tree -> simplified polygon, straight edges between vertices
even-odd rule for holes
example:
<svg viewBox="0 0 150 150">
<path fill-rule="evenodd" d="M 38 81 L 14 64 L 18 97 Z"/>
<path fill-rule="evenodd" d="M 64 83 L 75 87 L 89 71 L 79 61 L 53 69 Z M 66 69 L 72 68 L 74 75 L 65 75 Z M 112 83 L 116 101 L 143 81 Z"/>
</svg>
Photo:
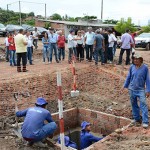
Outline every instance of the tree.
<svg viewBox="0 0 150 150">
<path fill-rule="evenodd" d="M 146 26 L 143 26 L 142 29 L 143 32 L 150 32 L 150 25 Z"/>
<path fill-rule="evenodd" d="M 126 22 L 123 17 L 122 19 L 121 17 L 121 20 L 117 23 L 115 27 L 114 27 L 116 31 L 122 34 L 123 33 L 125 33 L 126 29 L 128 29 L 132 32 L 135 32 L 136 31 L 136 27 L 135 29 L 133 22 L 132 24 L 132 19 L 129 17 Z"/>
<path fill-rule="evenodd" d="M 30 16 L 33 17 L 35 16 L 34 12 L 30 12 L 28 15 L 30 18 Z"/>
<path fill-rule="evenodd" d="M 62 19 L 61 15 L 60 15 L 56 13 L 52 15 L 52 20 L 62 20 Z"/>
</svg>

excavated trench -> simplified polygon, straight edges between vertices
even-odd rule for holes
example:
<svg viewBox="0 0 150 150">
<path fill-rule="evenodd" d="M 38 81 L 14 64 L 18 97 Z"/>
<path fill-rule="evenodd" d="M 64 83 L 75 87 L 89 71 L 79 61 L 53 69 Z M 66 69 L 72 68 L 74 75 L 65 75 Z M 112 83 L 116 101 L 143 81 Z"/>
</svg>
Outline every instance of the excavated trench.
<svg viewBox="0 0 150 150">
<path fill-rule="evenodd" d="M 67 131 L 68 126 L 71 130 L 80 126 L 82 120 L 92 122 L 93 125 L 92 132 L 97 134 L 104 135 L 108 135 L 112 133 L 116 129 L 124 126 L 129 124 L 130 120 L 125 118 L 131 118 L 131 110 L 130 105 L 127 94 L 120 95 L 120 89 L 124 81 L 123 76 L 126 76 L 119 69 L 111 67 L 105 70 L 104 68 L 95 68 L 93 65 L 88 68 L 84 68 L 77 70 L 77 88 L 80 92 L 79 97 L 73 98 L 70 95 L 70 91 L 72 90 L 72 86 L 73 80 L 72 73 L 69 69 L 62 72 L 62 87 L 64 106 L 64 110 L 66 110 L 67 114 L 65 119 L 65 130 Z M 34 106 L 37 97 L 44 96 L 49 103 L 47 109 L 52 113 L 58 112 L 58 107 L 57 94 L 58 96 L 56 81 L 56 73 L 47 73 L 41 74 L 35 74 L 32 76 L 16 79 L 9 81 L 5 81 L 1 82 L 0 93 L 1 102 L 0 105 L 0 124 L 1 130 L 0 142 L 7 141 L 9 146 L 17 149 L 22 149 L 22 142 L 15 137 L 10 129 L 10 125 L 15 124 L 14 114 L 15 102 L 13 96 L 14 91 L 19 93 L 18 102 L 18 106 L 20 110 L 24 109 L 28 107 Z M 68 114 L 75 115 L 76 122 L 66 117 L 67 116 L 71 116 Z M 59 126 L 58 116 L 54 114 L 54 119 Z M 72 114 L 67 110 L 72 108 L 76 108 Z M 123 117 L 127 121 L 122 121 L 121 115 Z M 59 127 L 58 129 L 55 134 L 59 134 Z M 5 144 L 0 146 L 4 148 Z M 23 118 L 18 121 L 22 122 Z M 77 130 L 76 132 L 72 134 L 77 134 Z M 113 120 L 113 122 L 110 126 L 110 124 Z M 11 143 L 8 142 L 10 139 Z M 57 147 L 52 149 L 57 149 Z M 6 146 L 6 150 L 8 149 Z"/>
</svg>

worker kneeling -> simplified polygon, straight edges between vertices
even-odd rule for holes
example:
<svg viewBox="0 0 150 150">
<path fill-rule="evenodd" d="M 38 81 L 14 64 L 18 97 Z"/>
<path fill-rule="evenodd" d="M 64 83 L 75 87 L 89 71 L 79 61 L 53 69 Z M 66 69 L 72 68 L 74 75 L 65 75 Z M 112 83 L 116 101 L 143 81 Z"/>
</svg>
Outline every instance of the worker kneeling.
<svg viewBox="0 0 150 150">
<path fill-rule="evenodd" d="M 24 122 L 22 126 L 22 131 L 21 129 L 22 136 L 27 142 L 28 140 L 28 145 L 33 145 L 34 143 L 38 143 L 42 144 L 42 142 L 40 142 L 48 137 L 52 136 L 57 127 L 56 123 L 53 120 L 49 111 L 47 110 L 46 109 L 46 105 L 48 104 L 44 98 L 40 97 L 36 99 L 37 100 L 35 104 L 37 106 L 29 108 L 25 110 L 19 111 L 16 112 L 16 116 L 19 117 L 24 117 L 25 115 L 25 119 Z M 45 125 L 44 121 L 45 121 L 49 122 L 46 124 Z"/>
<path fill-rule="evenodd" d="M 95 136 L 90 133 L 91 129 L 91 124 L 85 121 L 83 121 L 81 125 L 82 131 L 81 129 L 80 140 L 80 144 L 81 150 L 86 148 L 93 144 L 95 142 L 97 142 L 103 139 L 104 138 L 100 138 Z"/>
</svg>

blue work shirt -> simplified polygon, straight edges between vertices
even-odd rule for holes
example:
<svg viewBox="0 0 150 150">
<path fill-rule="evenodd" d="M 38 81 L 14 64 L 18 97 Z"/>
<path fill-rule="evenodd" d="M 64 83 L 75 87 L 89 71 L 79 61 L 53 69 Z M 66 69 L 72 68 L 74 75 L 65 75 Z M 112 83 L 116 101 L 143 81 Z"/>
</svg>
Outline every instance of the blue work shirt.
<svg viewBox="0 0 150 150">
<path fill-rule="evenodd" d="M 43 47 L 48 47 L 50 42 L 49 39 L 45 39 L 44 36 L 42 39 Z M 47 44 L 44 42 L 49 42 Z"/>
<path fill-rule="evenodd" d="M 90 133 L 86 131 L 81 131 L 80 136 L 80 144 L 81 150 L 88 147 L 94 143 L 92 142 L 97 142 L 101 140 L 102 139 L 104 138 L 94 137 L 96 136 L 94 136 Z"/>
<path fill-rule="evenodd" d="M 65 146 L 70 147 L 77 149 L 77 144 L 75 142 L 69 141 L 69 144 Z"/>
<path fill-rule="evenodd" d="M 58 35 L 55 33 L 51 34 L 48 35 L 50 43 L 57 43 L 58 39 Z"/>
<path fill-rule="evenodd" d="M 140 68 L 136 68 L 136 66 L 135 65 L 131 65 L 129 71 L 128 75 L 127 76 L 126 80 L 124 84 L 124 88 L 128 88 L 130 90 L 145 90 L 145 83 L 146 85 L 146 92 L 150 92 L 150 80 L 149 71 L 147 65 L 143 64 Z"/>
<path fill-rule="evenodd" d="M 16 116 L 19 117 L 24 117 L 25 115 L 25 119 L 24 122 L 22 126 L 22 136 L 26 138 L 30 138 L 32 139 L 36 138 L 36 134 L 37 136 L 39 131 L 44 125 L 44 121 L 47 120 L 50 124 L 50 122 L 54 122 L 49 111 L 43 108 L 39 107 L 31 107 L 33 108 L 29 108 L 25 110 L 16 112 Z"/>
</svg>

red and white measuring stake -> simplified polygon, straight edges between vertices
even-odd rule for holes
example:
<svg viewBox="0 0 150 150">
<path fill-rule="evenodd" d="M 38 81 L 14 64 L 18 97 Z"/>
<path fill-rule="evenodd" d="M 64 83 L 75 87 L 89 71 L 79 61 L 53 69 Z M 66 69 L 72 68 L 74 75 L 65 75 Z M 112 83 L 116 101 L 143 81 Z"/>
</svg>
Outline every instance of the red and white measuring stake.
<svg viewBox="0 0 150 150">
<path fill-rule="evenodd" d="M 75 59 L 74 57 L 72 62 L 73 64 L 73 91 L 71 91 L 71 97 L 74 97 L 79 96 L 79 91 L 75 89 L 77 88 L 76 85 L 76 78 L 75 65 Z"/>
<path fill-rule="evenodd" d="M 59 113 L 59 117 L 60 131 L 60 136 L 61 146 L 61 150 L 65 150 L 64 134 L 64 126 L 63 111 L 63 107 L 62 92 L 61 77 L 61 72 L 57 72 L 57 81 L 58 95 L 58 99 Z"/>
</svg>

